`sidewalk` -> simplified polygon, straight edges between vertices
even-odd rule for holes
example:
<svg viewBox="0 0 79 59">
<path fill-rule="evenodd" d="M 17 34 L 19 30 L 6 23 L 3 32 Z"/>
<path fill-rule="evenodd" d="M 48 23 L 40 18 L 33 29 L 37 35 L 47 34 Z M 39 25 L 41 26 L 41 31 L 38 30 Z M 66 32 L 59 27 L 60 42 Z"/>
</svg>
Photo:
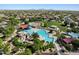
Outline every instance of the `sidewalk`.
<svg viewBox="0 0 79 59">
<path fill-rule="evenodd" d="M 57 50 L 57 54 L 60 55 L 61 55 L 60 51 L 61 49 L 58 43 L 54 42 L 56 50 Z"/>
</svg>

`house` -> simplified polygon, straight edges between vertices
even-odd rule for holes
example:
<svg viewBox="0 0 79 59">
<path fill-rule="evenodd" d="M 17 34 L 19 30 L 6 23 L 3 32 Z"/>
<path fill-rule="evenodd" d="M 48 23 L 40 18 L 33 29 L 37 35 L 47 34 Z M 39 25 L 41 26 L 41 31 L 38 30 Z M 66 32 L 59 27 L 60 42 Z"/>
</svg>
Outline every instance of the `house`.
<svg viewBox="0 0 79 59">
<path fill-rule="evenodd" d="M 69 16 L 65 16 L 64 18 L 64 22 L 65 22 L 70 25 L 70 24 L 74 22 Z"/>
<path fill-rule="evenodd" d="M 42 22 L 38 21 L 33 22 L 29 23 L 30 26 L 39 27 L 41 26 Z"/>
<path fill-rule="evenodd" d="M 60 20 L 59 16 L 61 15 L 55 15 L 54 18 L 57 22 L 58 21 Z"/>
<path fill-rule="evenodd" d="M 79 39 L 79 33 L 69 32 L 68 35 L 70 35 L 72 38 Z"/>
<path fill-rule="evenodd" d="M 20 27 L 21 29 L 25 29 L 29 27 L 29 25 L 27 24 L 21 24 Z"/>
<path fill-rule="evenodd" d="M 51 30 L 56 31 L 60 31 L 60 30 L 57 26 L 51 25 L 53 26 L 47 27 Z"/>
<path fill-rule="evenodd" d="M 66 43 L 70 43 L 74 40 L 70 38 L 65 38 L 61 40 Z"/>
<path fill-rule="evenodd" d="M 30 41 L 32 40 L 29 35 L 25 32 L 20 31 L 20 33 L 19 31 L 17 35 L 20 39 L 21 37 L 21 39 L 23 42 Z"/>
</svg>

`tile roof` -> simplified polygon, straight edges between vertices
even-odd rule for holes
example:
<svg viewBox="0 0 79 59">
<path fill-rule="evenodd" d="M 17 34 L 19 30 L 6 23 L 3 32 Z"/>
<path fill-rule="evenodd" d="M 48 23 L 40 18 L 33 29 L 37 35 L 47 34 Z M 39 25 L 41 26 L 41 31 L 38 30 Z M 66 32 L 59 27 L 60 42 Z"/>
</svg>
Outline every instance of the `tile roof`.
<svg viewBox="0 0 79 59">
<path fill-rule="evenodd" d="M 73 39 L 69 38 L 66 38 L 62 40 L 67 43 L 71 43 Z"/>
<path fill-rule="evenodd" d="M 28 24 L 21 24 L 20 27 L 21 28 L 23 29 L 28 28 Z"/>
</svg>

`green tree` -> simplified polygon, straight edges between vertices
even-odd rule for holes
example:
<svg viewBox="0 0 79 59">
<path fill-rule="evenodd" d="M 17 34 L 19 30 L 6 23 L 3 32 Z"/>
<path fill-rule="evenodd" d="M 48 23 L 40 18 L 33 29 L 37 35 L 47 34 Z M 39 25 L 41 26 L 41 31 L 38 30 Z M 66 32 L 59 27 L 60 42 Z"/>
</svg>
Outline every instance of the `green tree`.
<svg viewBox="0 0 79 59">
<path fill-rule="evenodd" d="M 64 34 L 63 34 L 61 34 L 57 37 L 61 39 L 66 37 L 65 36 Z"/>
<path fill-rule="evenodd" d="M 72 30 L 70 31 L 77 33 L 79 33 L 79 28 L 72 28 Z"/>
<path fill-rule="evenodd" d="M 10 44 L 8 43 L 4 45 L 3 52 L 6 54 L 10 54 L 11 50 L 10 52 Z"/>
<path fill-rule="evenodd" d="M 76 46 L 74 47 L 79 47 L 79 40 L 74 40 L 72 43 L 72 45 Z"/>
<path fill-rule="evenodd" d="M 0 39 L 0 49 L 4 48 L 3 47 L 3 41 L 1 37 Z"/>
<path fill-rule="evenodd" d="M 76 23 L 70 23 L 70 27 L 73 28 L 74 28 L 75 24 Z"/>
<path fill-rule="evenodd" d="M 15 19 L 14 17 L 10 17 L 9 20 L 11 21 L 8 21 L 12 24 L 10 25 L 16 25 L 20 22 L 19 19 Z"/>
<path fill-rule="evenodd" d="M 38 38 L 40 36 L 36 33 L 33 33 L 32 36 L 34 38 Z"/>
<path fill-rule="evenodd" d="M 30 49 L 26 49 L 24 53 L 26 55 L 31 55 L 32 53 Z"/>
<path fill-rule="evenodd" d="M 32 47 L 34 51 L 36 51 L 40 50 L 41 52 L 43 45 L 42 41 L 38 40 L 40 39 L 34 38 L 33 41 L 34 41 L 34 45 Z"/>
<path fill-rule="evenodd" d="M 15 26 L 8 25 L 6 29 L 5 30 L 5 34 L 6 36 L 10 36 L 11 32 L 12 34 L 15 28 L 13 27 Z"/>
<path fill-rule="evenodd" d="M 44 27 L 48 27 L 48 25 L 47 21 L 44 21 Z"/>
<path fill-rule="evenodd" d="M 22 47 L 23 44 L 21 39 L 17 37 L 14 37 L 13 40 L 13 44 L 18 47 Z"/>
<path fill-rule="evenodd" d="M 67 50 L 70 51 L 71 51 L 71 48 L 69 44 L 66 44 L 64 45 Z"/>
<path fill-rule="evenodd" d="M 54 48 L 54 46 L 53 42 L 51 42 L 48 44 L 48 48 Z"/>
<path fill-rule="evenodd" d="M 30 49 L 28 48 L 26 49 L 24 49 L 26 50 L 21 53 L 18 53 L 18 55 L 32 55 L 32 53 Z"/>
<path fill-rule="evenodd" d="M 13 40 L 13 45 L 14 45 L 19 48 L 26 48 L 29 44 L 25 42 L 23 42 L 20 38 L 16 37 L 14 37 Z"/>
</svg>

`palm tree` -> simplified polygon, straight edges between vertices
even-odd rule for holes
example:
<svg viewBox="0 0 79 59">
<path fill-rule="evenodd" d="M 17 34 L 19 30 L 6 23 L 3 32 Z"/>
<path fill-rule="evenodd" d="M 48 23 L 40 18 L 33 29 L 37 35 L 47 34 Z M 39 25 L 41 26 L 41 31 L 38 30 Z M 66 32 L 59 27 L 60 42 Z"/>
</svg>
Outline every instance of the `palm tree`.
<svg viewBox="0 0 79 59">
<path fill-rule="evenodd" d="M 40 36 L 36 33 L 33 33 L 32 36 L 34 38 L 38 38 Z"/>
<path fill-rule="evenodd" d="M 3 47 L 3 39 L 0 38 L 0 49 L 4 48 Z"/>
<path fill-rule="evenodd" d="M 10 44 L 8 43 L 4 45 L 3 50 L 5 54 L 10 54 L 11 50 Z"/>
</svg>

